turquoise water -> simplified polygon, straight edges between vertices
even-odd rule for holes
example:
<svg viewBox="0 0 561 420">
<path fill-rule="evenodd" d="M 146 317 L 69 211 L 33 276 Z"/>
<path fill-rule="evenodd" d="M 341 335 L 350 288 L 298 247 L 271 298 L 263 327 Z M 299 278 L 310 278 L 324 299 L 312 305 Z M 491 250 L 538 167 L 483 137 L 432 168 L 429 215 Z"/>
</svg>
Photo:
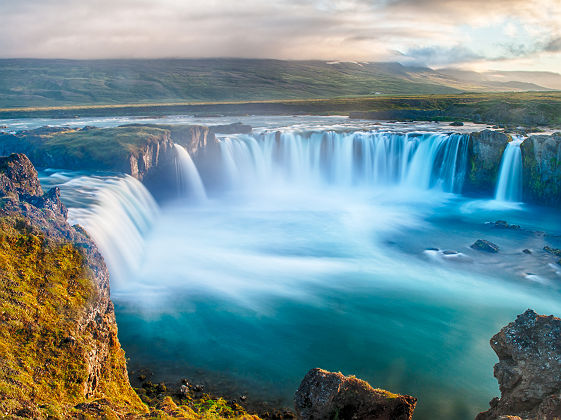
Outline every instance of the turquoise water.
<svg viewBox="0 0 561 420">
<path fill-rule="evenodd" d="M 527 217 L 534 210 L 472 210 L 489 202 L 471 202 L 448 194 L 387 191 L 377 193 L 334 191 L 317 195 L 310 191 L 300 193 L 273 191 L 258 198 L 214 201 L 202 207 L 179 206 L 164 208 L 146 242 L 146 257 L 137 274 L 126 284 L 113 286 L 121 340 L 133 367 L 149 367 L 164 379 L 186 376 L 203 383 L 211 371 L 214 381 L 256 399 L 264 399 L 291 407 L 293 394 L 305 372 L 313 366 L 356 375 L 369 381 L 374 386 L 419 397 L 416 418 L 466 419 L 485 409 L 489 400 L 499 392 L 492 371 L 496 358 L 488 343 L 491 336 L 530 306 L 539 312 L 560 314 L 558 274 L 547 262 L 547 256 L 521 254 L 526 246 L 538 251 L 547 240 L 532 232 L 495 230 L 484 222 L 504 218 L 531 226 Z M 468 247 L 480 236 L 495 241 L 503 248 L 500 256 L 481 254 Z M 430 247 L 459 251 L 459 256 L 424 250 Z"/>
</svg>

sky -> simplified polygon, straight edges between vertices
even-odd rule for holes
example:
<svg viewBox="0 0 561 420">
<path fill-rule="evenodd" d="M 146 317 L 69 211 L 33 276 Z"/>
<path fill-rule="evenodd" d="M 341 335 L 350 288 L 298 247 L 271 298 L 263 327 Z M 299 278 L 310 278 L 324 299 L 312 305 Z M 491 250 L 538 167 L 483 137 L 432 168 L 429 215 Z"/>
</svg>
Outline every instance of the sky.
<svg viewBox="0 0 561 420">
<path fill-rule="evenodd" d="M 0 58 L 111 58 L 230 57 L 327 60 L 332 61 L 397 61 L 407 65 L 426 65 L 434 68 L 455 67 L 477 70 L 539 70 L 561 72 L 561 0 L 0 0 Z"/>
</svg>

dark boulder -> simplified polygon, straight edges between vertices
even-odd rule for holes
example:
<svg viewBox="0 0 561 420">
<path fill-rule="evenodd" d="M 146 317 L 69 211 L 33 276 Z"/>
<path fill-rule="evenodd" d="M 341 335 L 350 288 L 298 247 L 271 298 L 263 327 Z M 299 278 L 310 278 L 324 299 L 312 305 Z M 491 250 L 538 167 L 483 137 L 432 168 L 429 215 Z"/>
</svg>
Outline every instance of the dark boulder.
<svg viewBox="0 0 561 420">
<path fill-rule="evenodd" d="M 561 249 L 559 249 L 553 248 L 549 246 L 546 246 L 542 249 L 548 253 L 558 257 L 561 257 Z"/>
<path fill-rule="evenodd" d="M 503 220 L 499 220 L 495 222 L 494 223 L 494 227 L 500 229 L 505 229 L 520 230 L 520 225 L 512 225 L 507 222 Z"/>
<path fill-rule="evenodd" d="M 336 419 L 341 420 L 361 419 L 378 420 L 411 420 L 417 399 L 410 396 L 393 394 L 387 391 L 373 388 L 366 382 L 351 376 L 347 377 L 340 373 L 333 373 L 318 368 L 308 371 L 295 395 L 295 406 L 298 417 L 304 420 Z"/>
<path fill-rule="evenodd" d="M 518 316 L 516 320 L 505 327 L 491 339 L 490 344 L 500 360 L 494 367 L 494 375 L 499 383 L 501 397 L 492 399 L 489 410 L 478 415 L 476 420 L 491 420 L 520 417 L 522 419 L 551 420 L 561 418 L 561 319 L 550 316 L 541 316 L 532 310 L 528 310 L 523 314 Z"/>
<path fill-rule="evenodd" d="M 476 250 L 481 251 L 492 253 L 497 253 L 499 250 L 499 246 L 489 241 L 480 239 L 475 242 L 475 243 L 471 245 L 471 248 Z"/>
</svg>

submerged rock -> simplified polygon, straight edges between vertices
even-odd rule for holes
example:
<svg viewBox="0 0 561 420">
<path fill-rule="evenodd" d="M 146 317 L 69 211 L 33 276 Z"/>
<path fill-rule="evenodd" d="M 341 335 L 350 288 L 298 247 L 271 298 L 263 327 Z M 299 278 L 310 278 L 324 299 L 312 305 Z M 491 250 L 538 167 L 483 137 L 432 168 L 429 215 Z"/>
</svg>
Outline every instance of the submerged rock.
<svg viewBox="0 0 561 420">
<path fill-rule="evenodd" d="M 512 225 L 507 222 L 503 220 L 499 220 L 495 222 L 494 223 L 494 227 L 500 229 L 507 229 L 518 230 L 520 229 L 520 225 Z"/>
<path fill-rule="evenodd" d="M 494 369 L 494 375 L 499 383 L 501 398 L 494 398 L 490 403 L 491 409 L 479 414 L 475 420 L 487 420 L 520 418 L 526 420 L 551 420 L 561 418 L 561 319 L 550 316 L 541 316 L 532 310 L 528 310 L 523 314 L 518 316 L 516 320 L 505 327 L 496 335 L 490 341 L 491 346 L 498 356 L 499 360 Z"/>
<path fill-rule="evenodd" d="M 559 249 L 553 248 L 549 246 L 546 246 L 543 248 L 546 252 L 558 257 L 561 257 L 561 249 Z"/>
<path fill-rule="evenodd" d="M 417 399 L 410 396 L 393 394 L 387 391 L 373 388 L 366 382 L 351 376 L 345 376 L 340 373 L 333 373 L 318 368 L 308 371 L 295 395 L 295 406 L 298 417 L 304 420 L 335 419 L 343 420 L 348 419 L 395 420 L 411 420 Z"/>
<path fill-rule="evenodd" d="M 499 246 L 489 241 L 480 239 L 475 242 L 475 243 L 471 245 L 471 248 L 476 250 L 493 253 L 497 253 L 499 250 Z"/>
</svg>

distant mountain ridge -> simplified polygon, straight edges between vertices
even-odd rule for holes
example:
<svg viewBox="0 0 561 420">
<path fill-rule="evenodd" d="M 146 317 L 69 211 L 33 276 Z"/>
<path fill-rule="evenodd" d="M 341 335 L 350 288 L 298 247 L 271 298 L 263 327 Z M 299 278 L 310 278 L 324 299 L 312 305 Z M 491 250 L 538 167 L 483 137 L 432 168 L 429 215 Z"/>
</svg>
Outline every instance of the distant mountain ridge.
<svg viewBox="0 0 561 420">
<path fill-rule="evenodd" d="M 448 94 L 465 92 L 538 91 L 561 89 L 561 75 L 555 73 L 535 72 L 494 72 L 480 73 L 451 69 L 435 70 L 425 67 L 407 67 L 397 63 L 305 61 L 218 58 L 214 59 L 106 60 L 4 59 L 0 59 L 0 108 L 82 105 L 223 101 L 252 101 L 349 97 L 383 95 L 405 95 Z"/>
</svg>

